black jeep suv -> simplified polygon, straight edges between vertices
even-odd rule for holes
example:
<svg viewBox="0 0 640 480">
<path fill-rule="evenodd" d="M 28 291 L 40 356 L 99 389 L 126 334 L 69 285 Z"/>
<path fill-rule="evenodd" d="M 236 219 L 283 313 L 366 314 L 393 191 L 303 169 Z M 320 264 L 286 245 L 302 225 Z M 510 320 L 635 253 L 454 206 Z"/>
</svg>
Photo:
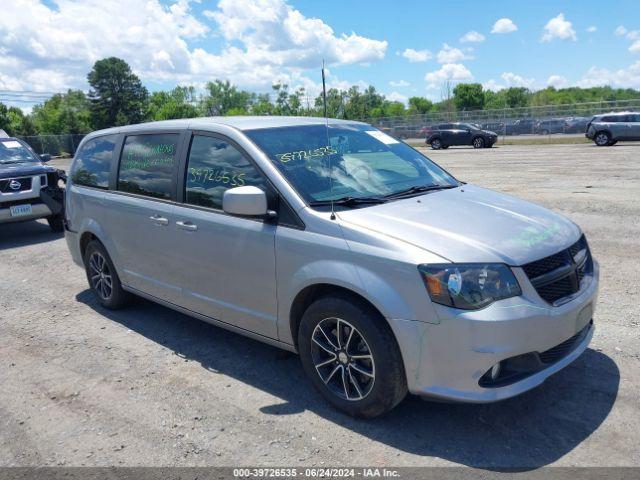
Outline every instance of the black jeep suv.
<svg viewBox="0 0 640 480">
<path fill-rule="evenodd" d="M 496 141 L 498 137 L 496 133 L 491 131 L 481 129 L 475 125 L 467 123 L 449 123 L 439 125 L 434 129 L 426 139 L 426 143 L 430 145 L 434 149 L 445 149 L 450 146 L 463 145 L 470 145 L 476 148 L 491 148 Z"/>
<path fill-rule="evenodd" d="M 63 223 L 62 204 L 63 190 L 57 186 L 60 178 L 64 178 L 64 172 L 43 164 L 51 158 L 48 154 L 37 155 L 28 144 L 19 139 L 10 137 L 0 130 L 0 224 L 13 222 L 46 218 L 52 230 L 58 232 L 63 231 Z"/>
</svg>

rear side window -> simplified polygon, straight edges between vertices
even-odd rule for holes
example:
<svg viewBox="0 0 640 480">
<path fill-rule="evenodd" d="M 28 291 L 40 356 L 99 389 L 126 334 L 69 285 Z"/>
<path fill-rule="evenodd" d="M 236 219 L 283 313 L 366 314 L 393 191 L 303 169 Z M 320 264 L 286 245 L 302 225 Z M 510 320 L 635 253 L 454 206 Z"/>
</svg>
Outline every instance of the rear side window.
<svg viewBox="0 0 640 480">
<path fill-rule="evenodd" d="M 625 122 L 626 120 L 626 116 L 617 115 L 615 116 L 607 116 L 602 118 L 602 122 L 611 123 Z"/>
<path fill-rule="evenodd" d="M 147 134 L 130 136 L 126 138 L 121 157 L 118 180 L 118 190 L 162 199 L 171 199 L 174 191 L 174 176 L 177 160 L 178 134 Z"/>
<path fill-rule="evenodd" d="M 113 159 L 116 140 L 116 135 L 95 138 L 87 141 L 76 155 L 71 173 L 71 178 L 73 183 L 79 185 L 107 189 L 109 185 L 109 176 Z"/>
<path fill-rule="evenodd" d="M 248 185 L 256 186 L 266 191 L 266 184 L 261 174 L 245 156 L 231 144 L 221 139 L 206 136 L 194 135 L 190 149 L 185 186 L 185 200 L 187 204 L 202 206 L 217 209 L 222 209 L 222 199 L 225 191 L 230 188 Z"/>
</svg>

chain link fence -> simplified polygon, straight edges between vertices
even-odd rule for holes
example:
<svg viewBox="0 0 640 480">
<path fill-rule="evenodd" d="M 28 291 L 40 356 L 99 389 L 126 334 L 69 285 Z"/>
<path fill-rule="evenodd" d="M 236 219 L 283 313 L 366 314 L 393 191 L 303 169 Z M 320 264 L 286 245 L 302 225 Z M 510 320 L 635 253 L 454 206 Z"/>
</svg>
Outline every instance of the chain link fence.
<svg viewBox="0 0 640 480">
<path fill-rule="evenodd" d="M 620 111 L 640 111 L 640 99 L 632 100 L 593 102 L 576 104 L 539 106 L 485 110 L 463 111 L 444 111 L 436 113 L 391 117 L 367 118 L 362 120 L 399 138 L 408 139 L 424 140 L 434 126 L 450 122 L 461 122 L 472 123 L 484 129 L 493 131 L 504 137 L 527 136 L 535 136 L 539 138 L 550 138 L 557 135 L 571 135 L 582 137 L 592 116 L 597 114 Z M 65 134 L 61 135 L 40 135 L 19 137 L 25 141 L 39 154 L 47 153 L 53 156 L 73 156 L 80 142 L 86 134 Z"/>
<path fill-rule="evenodd" d="M 590 119 L 597 114 L 621 111 L 640 111 L 640 99 L 632 100 L 594 102 L 564 105 L 554 105 L 467 111 L 447 111 L 417 115 L 410 115 L 394 117 L 368 118 L 363 120 L 399 138 L 424 140 L 429 134 L 430 129 L 437 125 L 452 122 L 472 123 L 484 129 L 493 131 L 502 136 L 532 135 L 548 138 L 553 135 L 568 135 L 583 136 Z"/>
<path fill-rule="evenodd" d="M 18 136 L 27 143 L 39 154 L 47 153 L 56 157 L 66 157 L 74 155 L 79 144 L 86 134 L 64 134 L 60 135 L 47 135 L 25 136 Z"/>
</svg>

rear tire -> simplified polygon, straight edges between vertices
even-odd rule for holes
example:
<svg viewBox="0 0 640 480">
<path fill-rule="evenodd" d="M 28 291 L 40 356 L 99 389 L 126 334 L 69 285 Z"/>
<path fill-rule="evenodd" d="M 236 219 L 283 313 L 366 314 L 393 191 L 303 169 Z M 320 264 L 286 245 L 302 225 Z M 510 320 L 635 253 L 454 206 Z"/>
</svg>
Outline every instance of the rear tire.
<svg viewBox="0 0 640 480">
<path fill-rule="evenodd" d="M 443 144 L 441 140 L 438 138 L 431 140 L 431 148 L 435 150 L 439 150 L 439 149 L 443 148 Z"/>
<path fill-rule="evenodd" d="M 59 214 L 58 215 L 54 215 L 49 217 L 47 217 L 47 221 L 52 231 L 59 233 L 64 231 L 64 229 L 63 216 Z"/>
<path fill-rule="evenodd" d="M 485 146 L 485 142 L 483 138 L 481 137 L 477 137 L 473 139 L 472 142 L 473 147 L 477 149 L 486 147 Z"/>
<path fill-rule="evenodd" d="M 594 143 L 598 146 L 609 146 L 611 141 L 611 137 L 609 133 L 608 132 L 600 131 L 602 132 L 597 132 L 594 136 Z"/>
<path fill-rule="evenodd" d="M 406 377 L 400 351 L 392 331 L 382 316 L 365 302 L 348 295 L 335 295 L 320 298 L 310 305 L 303 315 L 298 334 L 298 348 L 304 370 L 316 389 L 335 407 L 352 416 L 370 418 L 380 415 L 390 410 L 403 400 L 407 392 Z"/>
<path fill-rule="evenodd" d="M 123 289 L 115 268 L 104 246 L 99 241 L 93 240 L 87 245 L 84 257 L 84 261 L 87 278 L 91 290 L 101 305 L 106 308 L 112 310 L 120 309 L 128 305 L 131 301 L 132 295 Z"/>
</svg>

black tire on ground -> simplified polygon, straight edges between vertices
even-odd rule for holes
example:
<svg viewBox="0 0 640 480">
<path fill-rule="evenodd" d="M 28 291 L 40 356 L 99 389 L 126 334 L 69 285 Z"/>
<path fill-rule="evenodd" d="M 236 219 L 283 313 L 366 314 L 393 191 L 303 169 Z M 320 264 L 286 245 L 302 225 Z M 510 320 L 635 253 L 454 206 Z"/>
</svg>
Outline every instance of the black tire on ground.
<svg viewBox="0 0 640 480">
<path fill-rule="evenodd" d="M 549 135 L 550 131 L 549 133 L 549 130 L 544 129 L 541 131 L 541 135 Z"/>
<path fill-rule="evenodd" d="M 64 231 L 63 215 L 59 214 L 58 215 L 54 215 L 49 217 L 47 217 L 47 221 L 52 231 L 59 233 Z"/>
<path fill-rule="evenodd" d="M 335 407 L 352 416 L 370 418 L 380 415 L 390 410 L 403 400 L 407 392 L 406 377 L 400 351 L 392 331 L 382 316 L 365 302 L 349 295 L 340 294 L 320 298 L 310 305 L 303 315 L 298 334 L 298 348 L 304 370 L 316 389 Z M 338 330 L 341 335 L 339 341 L 337 336 Z"/>
<path fill-rule="evenodd" d="M 114 310 L 122 308 L 128 305 L 132 299 L 132 295 L 123 289 L 117 273 L 113 264 L 104 246 L 98 240 L 93 240 L 87 245 L 84 257 L 84 261 L 87 278 L 91 290 L 101 305 L 108 309 Z"/>
<path fill-rule="evenodd" d="M 597 146 L 609 146 L 611 141 L 611 137 L 609 133 L 604 131 L 596 132 L 594 136 L 594 141 Z"/>
<path fill-rule="evenodd" d="M 476 137 L 472 140 L 472 144 L 474 148 L 484 148 L 485 146 L 485 142 L 483 138 L 481 137 Z"/>
<path fill-rule="evenodd" d="M 432 140 L 430 144 L 432 149 L 437 150 L 443 148 L 443 144 L 441 140 L 442 139 L 436 138 Z"/>
</svg>

